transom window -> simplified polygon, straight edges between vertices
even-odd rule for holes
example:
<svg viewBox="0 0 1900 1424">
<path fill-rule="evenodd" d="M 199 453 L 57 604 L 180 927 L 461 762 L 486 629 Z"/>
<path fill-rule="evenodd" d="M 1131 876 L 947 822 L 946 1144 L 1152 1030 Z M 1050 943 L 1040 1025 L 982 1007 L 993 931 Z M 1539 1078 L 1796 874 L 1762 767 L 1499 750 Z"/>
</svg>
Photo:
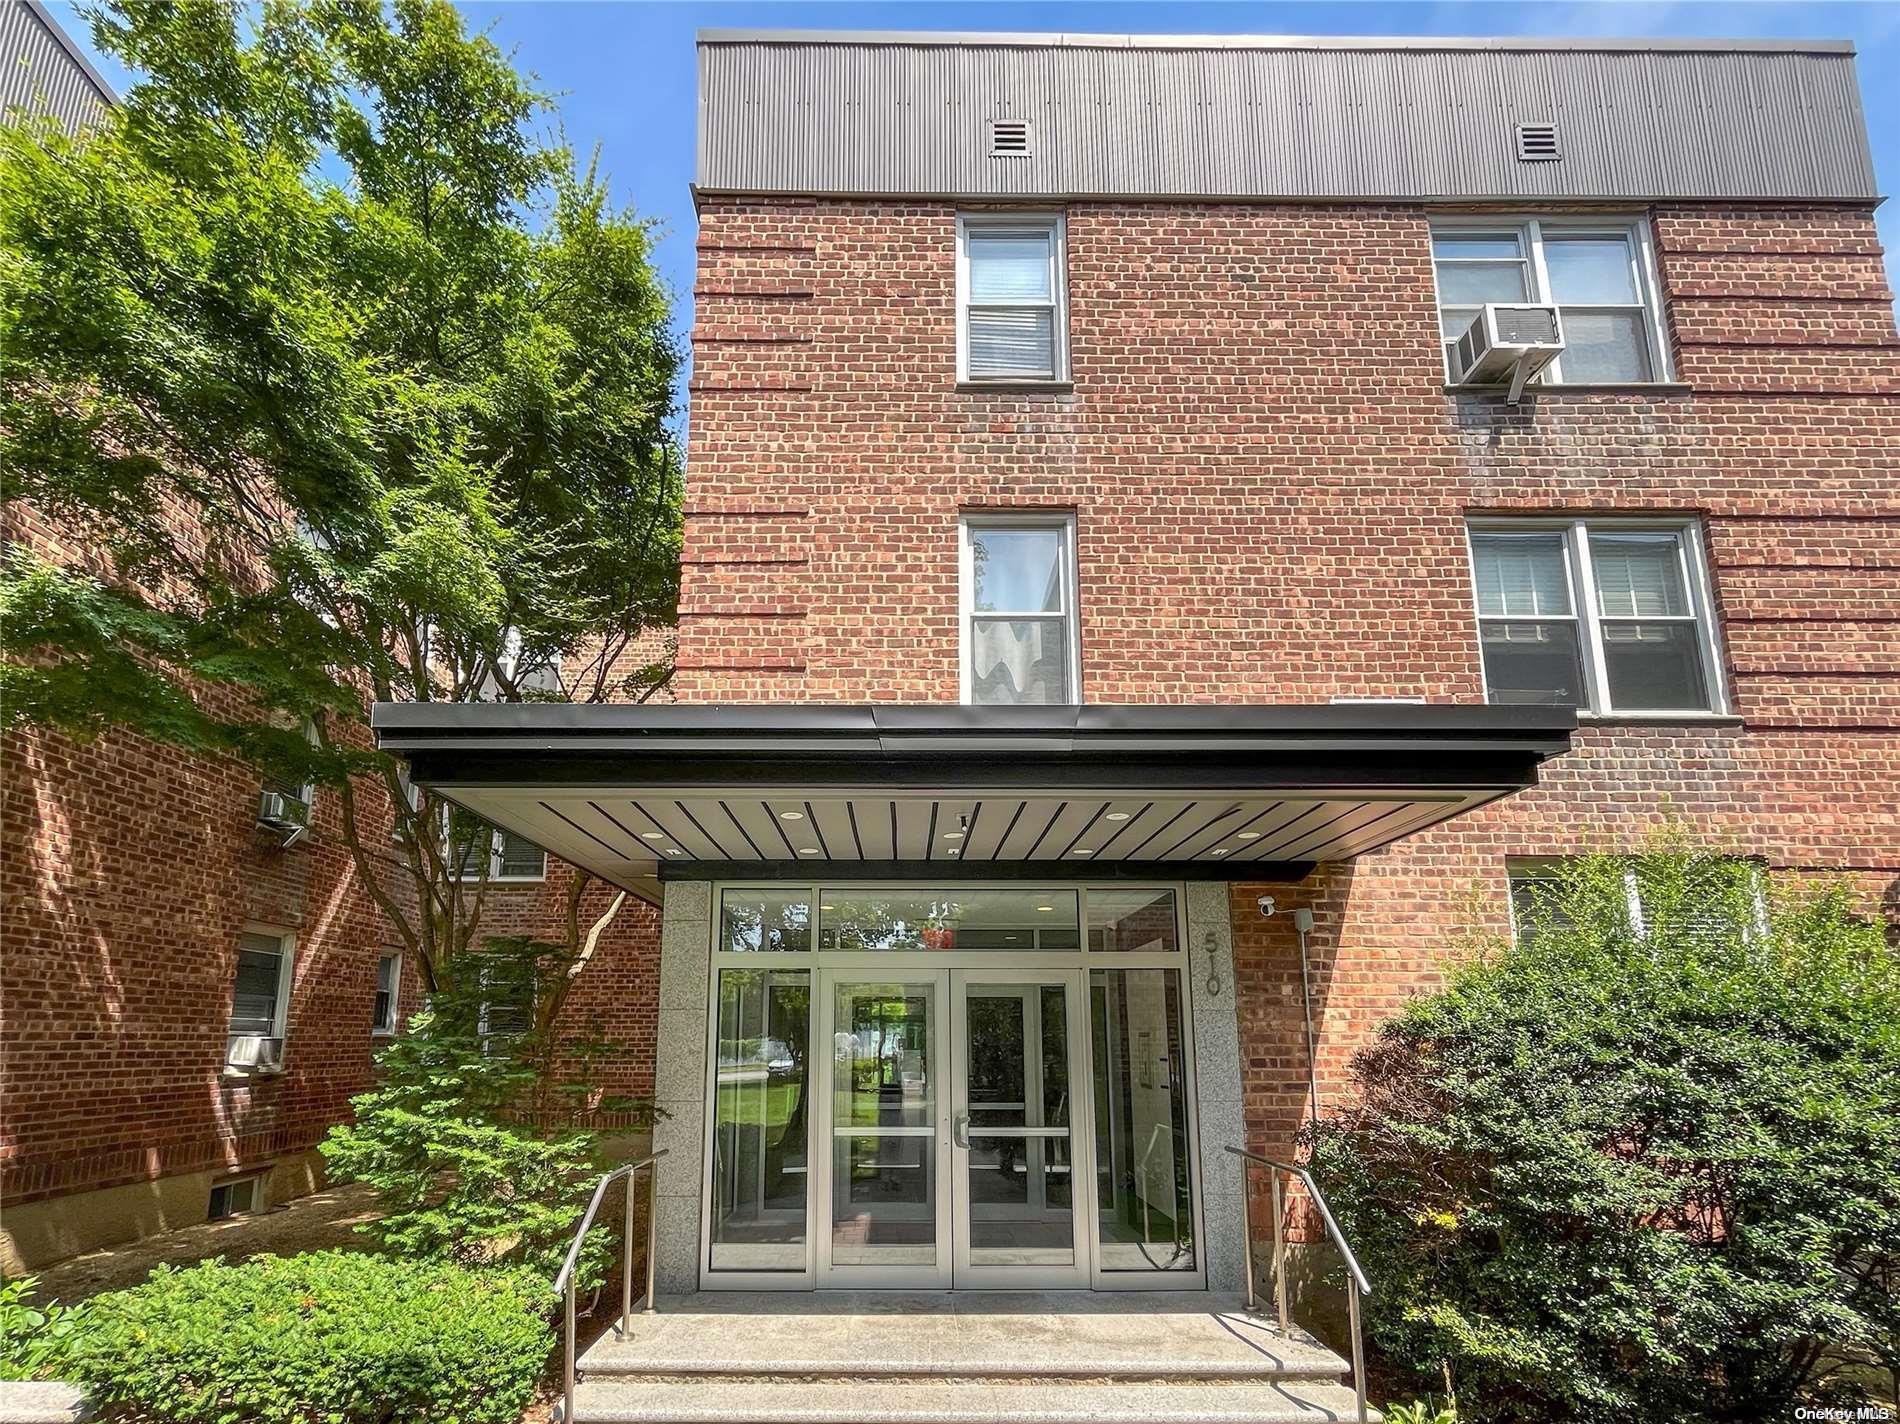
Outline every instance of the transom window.
<svg viewBox="0 0 1900 1424">
<path fill-rule="evenodd" d="M 962 702 L 993 706 L 1079 703 L 1079 665 L 1074 613 L 1075 591 L 1072 520 L 1066 515 L 1011 517 L 966 517 L 962 524 L 961 575 Z"/>
<path fill-rule="evenodd" d="M 813 950 L 880 953 L 976 951 L 1023 952 L 1176 953 L 1180 948 L 1174 890 L 1162 888 L 870 888 L 801 886 L 794 888 L 729 888 L 721 892 L 719 950 L 729 953 L 801 953 Z"/>
<path fill-rule="evenodd" d="M 958 218 L 958 380 L 968 382 L 1063 381 L 1068 375 L 1063 219 L 1059 215 L 964 214 Z"/>
<path fill-rule="evenodd" d="M 1569 705 L 1602 715 L 1723 711 L 1721 679 L 1698 530 L 1687 521 L 1568 520 L 1473 522 L 1469 534 L 1487 697 L 1492 703 Z"/>
<path fill-rule="evenodd" d="M 1566 349 L 1538 378 L 1545 384 L 1619 384 L 1668 379 L 1666 347 L 1659 321 L 1644 226 L 1639 222 L 1588 225 L 1532 220 L 1433 226 L 1433 253 L 1447 371 L 1454 379 L 1453 346 L 1486 303 L 1545 303 L 1559 307 Z"/>
</svg>

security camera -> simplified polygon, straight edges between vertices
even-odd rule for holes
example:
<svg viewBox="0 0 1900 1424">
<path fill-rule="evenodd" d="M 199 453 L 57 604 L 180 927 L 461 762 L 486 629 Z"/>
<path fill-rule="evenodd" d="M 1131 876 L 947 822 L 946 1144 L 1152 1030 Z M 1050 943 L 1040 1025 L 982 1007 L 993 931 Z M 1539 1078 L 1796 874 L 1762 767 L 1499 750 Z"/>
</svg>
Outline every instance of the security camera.
<svg viewBox="0 0 1900 1424">
<path fill-rule="evenodd" d="M 1270 896 L 1262 896 L 1257 899 L 1257 907 L 1262 917 L 1271 917 L 1275 912 L 1275 899 Z"/>
</svg>

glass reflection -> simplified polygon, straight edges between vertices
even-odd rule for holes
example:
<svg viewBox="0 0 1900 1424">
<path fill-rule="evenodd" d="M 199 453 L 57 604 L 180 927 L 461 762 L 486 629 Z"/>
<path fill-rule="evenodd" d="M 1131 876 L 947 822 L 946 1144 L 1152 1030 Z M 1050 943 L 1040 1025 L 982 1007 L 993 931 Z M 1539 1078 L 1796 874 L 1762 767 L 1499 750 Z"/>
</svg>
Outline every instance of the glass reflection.
<svg viewBox="0 0 1900 1424">
<path fill-rule="evenodd" d="M 1070 1089 L 1066 989 L 1060 985 L 983 985 L 970 986 L 966 1001 L 968 1084 L 970 1117 L 967 1174 L 972 1265 L 1070 1264 L 1074 1259 Z"/>
<path fill-rule="evenodd" d="M 717 1061 L 714 1096 L 713 1195 L 710 1229 L 710 1269 L 803 1271 L 806 1263 L 807 1095 L 810 989 L 807 971 L 726 970 L 719 972 Z"/>
<path fill-rule="evenodd" d="M 932 1068 L 936 989 L 933 983 L 842 983 L 835 988 L 833 1030 L 833 1186 L 831 1259 L 834 1265 L 935 1264 L 937 1251 L 935 1096 Z"/>
<path fill-rule="evenodd" d="M 1100 1267 L 1106 1271 L 1192 1271 L 1195 1267 L 1194 1219 L 1189 1151 L 1182 998 L 1178 971 L 1162 969 L 1092 970 L 1090 992 L 1093 1045 Z"/>
<path fill-rule="evenodd" d="M 827 950 L 893 951 L 985 950 L 1074 950 L 1079 947 L 1078 896 L 1075 891 L 1004 890 L 934 891 L 825 891 L 820 902 L 820 947 Z"/>
</svg>

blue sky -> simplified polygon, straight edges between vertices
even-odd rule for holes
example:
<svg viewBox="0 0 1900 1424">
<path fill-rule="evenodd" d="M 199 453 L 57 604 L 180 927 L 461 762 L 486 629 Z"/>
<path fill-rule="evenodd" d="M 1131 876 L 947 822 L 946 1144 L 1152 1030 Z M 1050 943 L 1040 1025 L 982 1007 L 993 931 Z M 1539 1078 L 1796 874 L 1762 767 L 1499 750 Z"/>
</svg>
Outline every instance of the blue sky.
<svg viewBox="0 0 1900 1424">
<path fill-rule="evenodd" d="M 597 143 L 616 195 L 662 223 L 660 266 L 676 293 L 680 329 L 689 321 L 695 223 L 691 195 L 695 133 L 695 30 L 734 27 L 1295 34 L 1657 36 L 1845 38 L 1854 41 L 1881 193 L 1900 192 L 1900 4 L 1683 3 L 1679 0 L 1632 0 L 1628 3 L 1353 3 L 1349 0 L 1320 4 L 1204 3 L 980 3 L 821 3 L 638 3 L 634 0 L 514 0 L 510 3 L 464 3 L 465 12 L 559 98 L 561 120 L 574 146 L 585 151 Z M 72 0 L 55 0 L 50 8 L 90 52 L 90 36 Z M 1900 250 L 1900 202 L 1890 202 L 1878 215 L 1888 253 Z M 123 90 L 132 81 L 119 65 L 94 54 L 103 73 Z"/>
</svg>

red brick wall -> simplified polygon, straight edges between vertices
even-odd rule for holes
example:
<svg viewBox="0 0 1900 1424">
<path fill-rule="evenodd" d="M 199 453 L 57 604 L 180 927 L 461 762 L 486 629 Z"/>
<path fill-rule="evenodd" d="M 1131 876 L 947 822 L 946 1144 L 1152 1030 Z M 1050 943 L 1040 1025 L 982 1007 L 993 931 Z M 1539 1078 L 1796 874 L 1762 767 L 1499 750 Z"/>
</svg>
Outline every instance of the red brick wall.
<svg viewBox="0 0 1900 1424">
<path fill-rule="evenodd" d="M 1278 893 L 1284 908 L 1310 903 L 1325 1090 L 1338 1091 L 1350 1053 L 1406 996 L 1432 984 L 1444 943 L 1471 916 L 1504 923 L 1504 857 L 1627 843 L 1673 815 L 1784 867 L 1849 869 L 1872 897 L 1900 898 L 1900 341 L 1870 213 L 1853 208 L 1659 207 L 1651 216 L 1680 386 L 1656 391 L 1542 392 L 1517 409 L 1443 387 L 1426 212 L 1413 206 L 1077 203 L 1067 208 L 1073 393 L 1019 394 L 954 390 L 954 208 L 920 202 L 706 199 L 702 205 L 679 679 L 683 701 L 954 701 L 958 695 L 956 518 L 966 508 L 1063 508 L 1077 512 L 1084 698 L 1097 702 L 1319 702 L 1345 695 L 1474 702 L 1483 696 L 1463 534 L 1467 515 L 1487 511 L 1667 511 L 1704 519 L 1735 713 L 1724 723 L 1593 724 L 1535 791 Z M 1291 916 L 1259 921 L 1252 886 L 1234 888 L 1250 1133 L 1282 1146 L 1299 1119 L 1305 1062 Z"/>
<path fill-rule="evenodd" d="M 311 836 L 286 851 L 259 837 L 254 826 L 259 775 L 236 761 L 197 756 L 118 733 L 82 744 L 30 731 L 0 738 L 0 1206 L 13 1206 L 194 1171 L 254 1166 L 313 1147 L 371 1083 L 376 959 L 401 942 L 360 886 L 341 833 L 335 796 L 319 791 Z M 630 898 L 569 998 L 570 1022 L 629 1047 L 600 1077 L 612 1092 L 650 1095 L 657 993 L 658 911 Z M 297 941 L 282 1076 L 230 1082 L 222 1074 L 239 936 L 252 923 L 292 932 Z M 560 938 L 569 871 L 552 859 L 546 883 L 490 887 L 483 930 Z M 100 553 L 20 504 L 4 510 L 4 533 L 59 561 L 97 568 Z M 405 1015 L 422 1002 L 414 964 L 407 961 L 399 1003 Z M 583 904 L 590 925 L 610 899 L 597 884 Z M 645 643 L 627 653 L 633 667 L 655 653 Z"/>
</svg>

